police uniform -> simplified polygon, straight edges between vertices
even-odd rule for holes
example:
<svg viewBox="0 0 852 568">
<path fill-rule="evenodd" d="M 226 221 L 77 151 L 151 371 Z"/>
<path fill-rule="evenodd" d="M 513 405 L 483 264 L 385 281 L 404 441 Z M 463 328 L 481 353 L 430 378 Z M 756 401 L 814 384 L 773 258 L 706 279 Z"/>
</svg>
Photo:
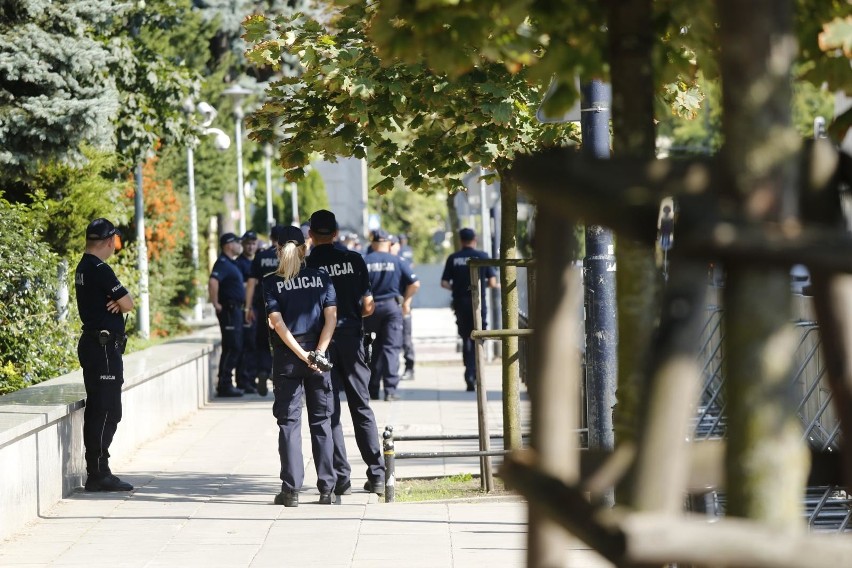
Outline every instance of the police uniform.
<svg viewBox="0 0 852 568">
<path fill-rule="evenodd" d="M 239 362 L 236 371 L 236 385 L 247 393 L 255 393 L 255 379 L 257 375 L 257 358 L 255 339 L 257 319 L 253 319 L 247 324 L 243 316 L 243 326 L 242 335 L 243 339 Z M 244 283 L 251 277 L 253 259 L 248 257 L 244 252 L 234 259 L 243 276 Z M 253 231 L 247 231 L 240 240 L 244 242 L 248 240 L 257 240 L 257 234 Z M 251 304 L 245 304 L 246 309 L 252 309 Z"/>
<path fill-rule="evenodd" d="M 108 264 L 93 254 L 86 252 L 75 269 L 76 300 L 82 324 L 82 333 L 78 343 L 78 357 L 82 368 L 86 397 L 83 424 L 83 437 L 87 474 L 86 489 L 90 491 L 128 491 L 134 488 L 111 474 L 109 466 L 109 448 L 122 417 L 123 353 L 126 339 L 123 315 L 108 310 L 106 303 L 124 298 L 128 293 Z M 87 228 L 87 240 L 103 240 L 120 234 L 107 219 L 96 219 Z"/>
<path fill-rule="evenodd" d="M 279 453 L 281 465 L 282 494 L 300 491 L 304 478 L 304 465 L 302 453 L 301 432 L 302 397 L 305 396 L 312 443 L 312 453 L 317 473 L 317 486 L 321 494 L 330 495 L 334 488 L 336 479 L 333 464 L 333 445 L 331 427 L 331 416 L 334 409 L 332 382 L 329 372 L 320 373 L 311 369 L 291 350 L 286 346 L 277 333 L 272 332 L 273 364 L 273 412 L 279 426 Z M 304 266 L 297 276 L 287 280 L 274 273 L 266 275 L 262 280 L 267 316 L 275 312 L 280 313 L 286 326 L 299 344 L 307 351 L 316 348 L 324 323 L 323 309 L 336 305 L 336 294 L 330 277 L 326 272 Z"/>
<path fill-rule="evenodd" d="M 458 333 L 462 340 L 465 371 L 465 380 L 468 390 L 473 390 L 475 383 L 476 363 L 474 343 L 470 336 L 474 326 L 469 262 L 470 258 L 490 258 L 486 252 L 469 247 L 464 248 L 450 255 L 447 259 L 441 279 L 450 282 L 452 290 L 452 306 L 455 313 Z M 482 306 L 481 304 L 483 327 L 486 327 L 487 299 L 485 292 L 485 283 L 491 278 L 497 276 L 494 267 L 482 267 L 480 273 Z"/>
<path fill-rule="evenodd" d="M 405 367 L 402 379 L 412 380 L 414 377 L 415 353 L 412 335 L 412 313 L 403 315 L 403 342 L 402 346 L 403 358 Z M 413 263 L 413 252 L 411 247 L 401 245 L 397 255 L 408 267 L 411 270 Z"/>
<path fill-rule="evenodd" d="M 267 393 L 267 380 L 271 377 L 272 365 L 272 355 L 270 341 L 270 331 L 266 321 L 262 284 L 263 277 L 277 269 L 279 263 L 275 244 L 280 227 L 275 225 L 270 232 L 270 237 L 273 242 L 271 246 L 257 253 L 252 262 L 249 277 L 255 280 L 255 285 L 253 298 L 249 299 L 254 316 L 254 336 L 246 336 L 246 343 L 254 341 L 254 361 L 257 380 L 257 390 L 264 397 Z"/>
<path fill-rule="evenodd" d="M 402 347 L 403 335 L 403 316 L 398 297 L 402 296 L 406 287 L 418 281 L 417 277 L 403 261 L 396 255 L 371 249 L 365 257 L 371 285 L 376 306 L 374 314 L 365 321 L 366 332 L 376 333 L 371 361 L 371 377 L 369 387 L 371 398 L 378 399 L 381 383 L 384 382 L 385 400 L 395 398 L 399 380 L 399 354 Z M 387 234 L 379 230 L 374 238 L 387 238 Z"/>
<path fill-rule="evenodd" d="M 222 252 L 214 264 L 210 278 L 218 281 L 218 298 L 214 298 L 223 307 L 217 314 L 222 340 L 222 350 L 219 362 L 217 395 L 222 396 L 238 396 L 243 393 L 232 386 L 232 375 L 239 364 L 240 357 L 243 345 L 243 307 L 245 292 L 243 273 L 235 261 Z M 236 236 L 231 233 L 227 233 L 220 237 L 220 245 L 224 246 L 237 240 Z"/>
<path fill-rule="evenodd" d="M 362 298 L 372 295 L 369 277 L 364 259 L 358 252 L 340 249 L 334 244 L 316 245 L 307 259 L 307 266 L 325 271 L 330 275 L 336 291 L 338 320 L 330 350 L 330 356 L 333 363 L 332 376 L 335 389 L 335 409 L 332 419 L 334 442 L 334 465 L 337 476 L 336 494 L 346 494 L 351 486 L 350 477 L 351 469 L 347 459 L 340 416 L 339 390 L 344 389 L 352 418 L 356 442 L 362 458 L 367 465 L 368 489 L 378 493 L 384 487 L 385 467 L 374 413 L 369 404 L 370 369 L 367 363 L 363 337 Z M 321 210 L 311 215 L 311 230 L 318 234 L 332 234 L 338 226 L 332 212 Z"/>
</svg>

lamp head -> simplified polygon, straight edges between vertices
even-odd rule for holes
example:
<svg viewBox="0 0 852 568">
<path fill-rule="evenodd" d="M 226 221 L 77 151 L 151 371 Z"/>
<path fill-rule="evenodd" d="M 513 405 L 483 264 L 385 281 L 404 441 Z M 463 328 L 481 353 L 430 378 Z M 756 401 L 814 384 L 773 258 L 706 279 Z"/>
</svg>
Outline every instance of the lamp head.
<svg viewBox="0 0 852 568">
<path fill-rule="evenodd" d="M 210 125 L 215 119 L 217 115 L 217 110 L 207 102 L 203 101 L 198 103 L 197 107 L 197 111 L 201 114 L 202 118 L 202 126 L 206 127 Z"/>
</svg>

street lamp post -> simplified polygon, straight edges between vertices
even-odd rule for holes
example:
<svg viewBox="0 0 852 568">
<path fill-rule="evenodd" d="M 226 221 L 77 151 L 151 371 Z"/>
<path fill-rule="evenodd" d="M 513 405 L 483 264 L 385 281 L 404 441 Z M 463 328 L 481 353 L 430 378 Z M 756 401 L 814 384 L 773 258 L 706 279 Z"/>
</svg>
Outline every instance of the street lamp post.
<svg viewBox="0 0 852 568">
<path fill-rule="evenodd" d="M 237 192 L 239 212 L 239 233 L 244 234 L 246 230 L 246 219 L 244 186 L 242 156 L 242 122 L 244 114 L 241 104 L 244 97 L 253 92 L 239 85 L 235 85 L 226 90 L 222 93 L 231 96 L 234 100 L 234 105 L 233 112 L 235 123 L 235 141 L 237 156 Z"/>
<path fill-rule="evenodd" d="M 267 143 L 264 147 L 266 183 L 266 203 L 267 225 L 267 232 L 269 233 L 275 222 L 273 211 L 272 194 L 272 176 L 271 165 L 273 153 L 273 148 L 271 144 Z"/>
<path fill-rule="evenodd" d="M 197 141 L 193 136 L 187 147 L 187 171 L 190 214 L 190 235 L 192 263 L 195 278 L 199 269 L 199 257 L 197 212 L 195 188 L 194 167 L 194 146 Z M 188 114 L 197 110 L 203 117 L 201 135 L 214 135 L 216 148 L 223 151 L 230 147 L 230 137 L 220 129 L 210 127 L 218 112 L 206 102 L 201 102 L 196 106 L 188 99 L 184 104 L 184 109 Z M 202 317 L 202 295 L 196 285 L 195 295 L 194 316 L 195 321 L 200 321 Z"/>
</svg>

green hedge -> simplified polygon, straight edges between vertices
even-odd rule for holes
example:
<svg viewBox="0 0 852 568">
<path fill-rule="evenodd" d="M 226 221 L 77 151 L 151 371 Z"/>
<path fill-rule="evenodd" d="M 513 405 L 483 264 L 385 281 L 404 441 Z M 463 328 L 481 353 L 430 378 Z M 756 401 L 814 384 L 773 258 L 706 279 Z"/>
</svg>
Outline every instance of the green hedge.
<svg viewBox="0 0 852 568">
<path fill-rule="evenodd" d="M 0 394 L 5 394 L 68 372 L 76 366 L 76 332 L 69 320 L 58 320 L 56 302 L 60 257 L 51 251 L 43 239 L 42 212 L 34 205 L 13 204 L 0 198 Z"/>
</svg>

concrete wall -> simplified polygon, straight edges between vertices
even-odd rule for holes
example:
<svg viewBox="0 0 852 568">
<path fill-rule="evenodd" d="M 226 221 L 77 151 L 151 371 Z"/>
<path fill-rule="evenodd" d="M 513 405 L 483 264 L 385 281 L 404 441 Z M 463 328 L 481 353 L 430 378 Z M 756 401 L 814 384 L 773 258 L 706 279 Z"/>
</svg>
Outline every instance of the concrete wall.
<svg viewBox="0 0 852 568">
<path fill-rule="evenodd" d="M 85 395 L 81 370 L 71 373 L 8 395 L 0 397 L 0 540 L 19 530 L 27 523 L 48 511 L 58 501 L 79 488 L 84 480 L 85 469 L 83 457 L 82 426 Z M 212 391 L 219 350 L 219 333 L 214 329 L 125 356 L 125 383 L 123 389 L 123 417 L 110 450 L 115 461 L 127 457 L 141 444 L 159 436 L 172 424 L 193 413 L 206 404 Z"/>
<path fill-rule="evenodd" d="M 336 163 L 322 161 L 311 164 L 321 175 L 328 195 L 330 208 L 335 214 L 340 228 L 357 232 L 363 238 L 366 234 L 367 185 L 365 161 L 353 158 L 339 158 Z M 313 212 L 311 211 L 300 212 L 300 217 L 305 222 Z"/>
</svg>

